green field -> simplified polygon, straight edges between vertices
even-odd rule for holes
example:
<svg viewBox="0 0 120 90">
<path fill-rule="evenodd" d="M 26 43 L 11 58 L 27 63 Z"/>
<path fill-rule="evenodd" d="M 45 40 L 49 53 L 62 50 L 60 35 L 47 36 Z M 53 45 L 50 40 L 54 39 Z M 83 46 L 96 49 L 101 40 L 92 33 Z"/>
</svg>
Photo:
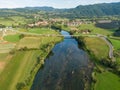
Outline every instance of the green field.
<svg viewBox="0 0 120 90">
<path fill-rule="evenodd" d="M 32 21 L 32 19 L 28 19 L 23 16 L 11 16 L 7 17 L 0 17 L 0 24 L 7 26 L 12 26 L 13 25 L 17 26 L 21 24 L 26 24 L 28 22 Z"/>
<path fill-rule="evenodd" d="M 100 73 L 96 73 L 97 81 L 97 83 L 95 85 L 95 89 L 93 90 L 119 90 L 120 88 L 120 77 L 115 74 L 114 74 L 110 72 L 106 71 L 107 72 Z"/>
<path fill-rule="evenodd" d="M 54 38 L 56 37 L 23 37 L 25 38 L 21 39 L 17 46 L 17 49 L 24 48 L 25 47 L 29 49 L 39 49 L 40 47 L 40 46 L 50 43 L 54 43 L 54 42 L 57 38 L 59 42 L 60 38 L 58 37 Z"/>
<path fill-rule="evenodd" d="M 28 32 L 32 33 L 41 34 L 57 34 L 59 33 L 54 30 L 47 28 L 34 28 L 32 29 L 28 29 Z"/>
<path fill-rule="evenodd" d="M 115 51 L 116 50 L 120 49 L 120 40 L 114 39 L 109 39 L 112 43 L 114 47 Z"/>
<path fill-rule="evenodd" d="M 92 31 L 91 33 L 96 34 L 110 35 L 111 35 L 116 31 L 113 29 L 105 29 L 97 27 L 93 24 L 83 24 L 79 26 L 78 29 L 80 30 L 84 30 L 88 29 Z"/>
<path fill-rule="evenodd" d="M 104 40 L 100 39 L 101 38 L 93 37 L 94 38 L 90 37 L 84 37 L 84 41 L 87 49 L 91 51 L 95 56 L 96 57 L 99 59 L 107 58 L 108 56 L 109 48 Z"/>
<path fill-rule="evenodd" d="M 9 61 L 10 59 L 10 55 L 9 57 L 8 53 L 0 53 L 0 75 L 1 73 L 4 69 L 6 65 Z"/>
<path fill-rule="evenodd" d="M 0 86 L 1 90 L 16 90 L 15 88 L 17 83 L 21 80 L 23 80 L 22 78 L 24 77 L 25 71 L 28 75 L 29 74 L 31 69 L 35 62 L 36 57 L 35 56 L 36 52 L 35 54 L 36 51 L 31 51 L 27 52 L 17 52 L 10 61 L 9 63 L 1 74 L 0 76 L 1 78 Z M 31 66 L 29 66 L 29 63 L 31 63 Z M 29 57 L 30 56 L 32 57 Z"/>
<path fill-rule="evenodd" d="M 4 41 L 5 40 L 9 42 L 14 42 L 14 43 L 19 41 L 20 39 L 19 34 L 14 34 L 16 35 L 8 35 L 4 37 Z"/>
<path fill-rule="evenodd" d="M 109 39 L 113 45 L 114 49 L 114 54 L 117 54 L 117 56 L 115 57 L 117 61 L 117 63 L 120 69 L 120 52 L 119 54 L 120 48 L 120 40 L 118 39 L 110 39 L 112 38 Z"/>
</svg>

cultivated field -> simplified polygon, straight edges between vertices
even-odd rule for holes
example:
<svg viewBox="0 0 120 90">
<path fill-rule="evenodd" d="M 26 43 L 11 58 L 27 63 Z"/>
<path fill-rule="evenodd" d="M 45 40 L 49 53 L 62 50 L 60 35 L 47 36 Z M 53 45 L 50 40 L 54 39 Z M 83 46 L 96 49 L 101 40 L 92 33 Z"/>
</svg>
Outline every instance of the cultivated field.
<svg viewBox="0 0 120 90">
<path fill-rule="evenodd" d="M 9 42 L 13 42 L 14 43 L 19 41 L 20 39 L 19 34 L 13 34 L 15 35 L 10 35 L 4 36 L 4 40 L 8 41 Z"/>
<path fill-rule="evenodd" d="M 3 43 L 1 44 L 0 45 L 0 53 L 7 53 L 11 51 L 11 50 L 15 48 L 15 44 L 9 43 Z"/>
<path fill-rule="evenodd" d="M 4 39 L 9 42 L 7 42 L 4 44 L 0 44 L 1 53 L 0 54 L 0 90 L 20 90 L 17 88 L 22 88 L 24 90 L 30 90 L 30 88 L 34 79 L 35 76 L 40 67 L 44 64 L 44 60 L 47 56 L 56 43 L 62 40 L 61 37 L 53 37 L 31 36 L 24 36 L 24 37 L 20 39 L 19 36 L 19 34 L 14 34 L 16 35 L 9 35 L 4 37 Z M 40 28 L 42 34 L 46 34 L 46 32 L 55 34 L 59 34 L 57 32 L 53 31 L 48 31 L 50 30 L 42 31 Z M 14 49 L 12 53 L 8 53 L 8 50 L 12 50 L 13 47 Z M 22 49 L 20 48 L 24 48 L 27 47 L 26 49 Z M 7 50 L 7 54 L 5 51 L 5 50 Z M 15 45 L 16 43 L 16 46 L 12 46 Z M 20 49 L 22 50 L 17 50 Z M 20 85 L 22 84 L 23 86 Z M 3 53 L 4 50 L 4 54 Z"/>
<path fill-rule="evenodd" d="M 90 37 L 92 38 L 88 37 L 84 37 L 84 41 L 87 48 L 87 49 L 91 51 L 95 56 L 96 57 L 99 59 L 103 59 L 108 57 L 109 48 L 105 41 L 99 38 L 95 37 L 96 38 L 92 37 L 94 38 Z"/>
</svg>

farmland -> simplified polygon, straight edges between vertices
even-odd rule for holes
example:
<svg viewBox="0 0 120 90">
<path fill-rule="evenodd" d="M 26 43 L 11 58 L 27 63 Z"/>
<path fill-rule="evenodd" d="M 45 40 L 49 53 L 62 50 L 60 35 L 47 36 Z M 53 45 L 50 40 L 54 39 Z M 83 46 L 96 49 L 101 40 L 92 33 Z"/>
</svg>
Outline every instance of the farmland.
<svg viewBox="0 0 120 90">
<path fill-rule="evenodd" d="M 19 35 L 20 34 L 17 34 L 13 35 L 8 35 L 4 37 L 4 41 L 5 40 L 9 42 L 13 42 L 14 43 L 19 41 L 20 40 Z"/>
<path fill-rule="evenodd" d="M 109 47 L 107 45 L 102 39 L 98 38 L 93 38 L 85 37 L 84 40 L 86 47 L 89 51 L 89 48 L 93 54 L 94 53 L 96 58 L 97 57 L 100 59 L 107 58 L 108 57 Z M 102 42 L 102 43 L 101 44 L 101 42 Z M 102 47 L 102 48 L 101 49 L 101 47 Z M 103 53 L 100 53 L 101 52 Z"/>
<path fill-rule="evenodd" d="M 110 35 L 112 35 L 115 31 L 115 29 L 111 28 L 113 29 L 106 29 L 94 26 L 96 25 L 94 24 L 82 24 L 84 25 L 80 25 L 78 28 L 78 29 L 83 30 L 90 29 L 91 31 L 91 33 L 96 34 Z"/>
<path fill-rule="evenodd" d="M 118 75 L 117 77 L 117 75 L 107 71 L 102 73 L 98 73 L 96 74 L 97 80 L 97 82 L 94 89 L 97 90 L 119 90 L 120 87 L 119 82 L 120 84 L 120 79 Z M 114 83 L 115 86 L 113 86 Z"/>
<path fill-rule="evenodd" d="M 16 26 L 20 25 L 25 24 L 28 22 L 31 22 L 32 20 L 33 19 L 28 19 L 22 16 L 11 16 L 9 17 L 0 17 L 0 24 L 7 26 Z"/>
<path fill-rule="evenodd" d="M 62 40 L 61 37 L 49 37 L 29 36 L 25 36 L 20 39 L 20 35 L 19 34 L 16 34 L 12 35 L 6 35 L 4 38 L 5 41 L 2 41 L 7 43 L 1 43 L 0 46 L 0 66 L 0 88 L 3 90 L 15 90 L 19 89 L 17 87 L 27 90 L 30 90 L 30 88 L 34 79 L 34 77 L 39 68 L 44 64 L 44 60 L 51 50 L 55 44 L 56 43 L 61 41 Z M 46 29 L 38 29 L 37 33 L 38 32 L 44 34 L 47 32 L 54 34 L 58 34 L 60 33 L 50 30 L 43 31 Z M 19 87 L 19 83 L 22 84 L 20 83 L 24 84 L 24 87 Z M 34 32 L 30 31 L 33 33 L 35 33 Z M 34 31 L 34 29 L 32 29 L 33 31 Z M 36 31 L 36 28 L 35 30 Z M 39 58 L 41 59 L 38 59 Z"/>
</svg>

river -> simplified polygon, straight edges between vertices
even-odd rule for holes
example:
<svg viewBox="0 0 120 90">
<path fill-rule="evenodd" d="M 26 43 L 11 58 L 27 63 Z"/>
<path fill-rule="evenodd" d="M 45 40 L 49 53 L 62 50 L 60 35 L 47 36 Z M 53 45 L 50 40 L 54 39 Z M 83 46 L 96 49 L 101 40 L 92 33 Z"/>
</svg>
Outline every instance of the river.
<svg viewBox="0 0 120 90">
<path fill-rule="evenodd" d="M 45 63 L 43 68 L 39 70 L 34 80 L 33 84 L 31 88 L 31 90 L 84 90 L 85 86 L 86 88 L 86 83 L 88 83 L 89 85 L 90 79 L 90 72 L 91 74 L 90 65 L 90 61 L 88 56 L 86 52 L 78 47 L 78 43 L 75 39 L 70 36 L 64 36 L 66 35 L 70 35 L 69 33 L 65 31 L 61 31 L 61 33 L 64 37 L 64 40 L 61 42 L 55 45 L 55 46 L 52 50 L 50 55 L 46 58 Z M 88 84 L 87 86 L 89 86 Z"/>
</svg>

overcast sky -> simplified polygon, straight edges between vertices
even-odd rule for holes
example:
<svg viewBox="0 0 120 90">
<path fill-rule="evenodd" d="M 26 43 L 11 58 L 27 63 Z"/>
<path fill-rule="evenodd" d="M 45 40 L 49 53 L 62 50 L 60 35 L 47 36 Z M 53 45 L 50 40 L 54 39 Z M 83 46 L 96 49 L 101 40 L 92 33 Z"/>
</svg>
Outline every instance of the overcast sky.
<svg viewBox="0 0 120 90">
<path fill-rule="evenodd" d="M 15 8 L 19 7 L 34 6 L 51 6 L 55 8 L 71 8 L 75 7 L 79 5 L 85 5 L 99 3 L 105 3 L 116 2 L 120 2 L 120 0 L 0 0 L 0 8 Z"/>
</svg>

